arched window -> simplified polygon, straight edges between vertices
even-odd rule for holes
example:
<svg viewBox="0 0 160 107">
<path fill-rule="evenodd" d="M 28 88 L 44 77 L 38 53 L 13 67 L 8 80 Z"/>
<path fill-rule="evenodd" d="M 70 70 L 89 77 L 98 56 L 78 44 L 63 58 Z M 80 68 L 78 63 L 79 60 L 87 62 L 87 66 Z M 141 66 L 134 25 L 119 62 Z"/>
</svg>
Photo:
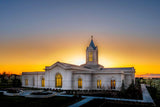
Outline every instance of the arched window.
<svg viewBox="0 0 160 107">
<path fill-rule="evenodd" d="M 111 89 L 115 89 L 115 87 L 116 83 L 115 80 L 111 80 Z"/>
<path fill-rule="evenodd" d="M 25 79 L 25 85 L 28 86 L 28 79 Z"/>
<path fill-rule="evenodd" d="M 78 80 L 78 88 L 82 88 L 82 79 L 80 77 Z"/>
<path fill-rule="evenodd" d="M 101 80 L 97 80 L 97 88 L 101 88 Z"/>
<path fill-rule="evenodd" d="M 89 61 L 93 61 L 93 52 L 89 52 Z"/>
<path fill-rule="evenodd" d="M 41 86 L 44 87 L 45 87 L 45 79 L 43 77 L 41 81 Z"/>
<path fill-rule="evenodd" d="M 57 75 L 56 73 L 55 82 L 56 88 L 62 88 L 62 75 L 58 73 Z"/>
</svg>

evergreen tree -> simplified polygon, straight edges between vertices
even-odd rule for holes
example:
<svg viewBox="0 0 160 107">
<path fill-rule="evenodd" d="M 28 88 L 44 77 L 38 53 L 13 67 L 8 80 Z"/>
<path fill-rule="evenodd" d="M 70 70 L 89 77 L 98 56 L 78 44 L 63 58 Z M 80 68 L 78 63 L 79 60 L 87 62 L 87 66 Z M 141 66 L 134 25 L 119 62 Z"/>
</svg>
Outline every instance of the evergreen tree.
<svg viewBox="0 0 160 107">
<path fill-rule="evenodd" d="M 121 92 L 124 94 L 125 93 L 125 89 L 124 80 L 122 80 Z"/>
</svg>

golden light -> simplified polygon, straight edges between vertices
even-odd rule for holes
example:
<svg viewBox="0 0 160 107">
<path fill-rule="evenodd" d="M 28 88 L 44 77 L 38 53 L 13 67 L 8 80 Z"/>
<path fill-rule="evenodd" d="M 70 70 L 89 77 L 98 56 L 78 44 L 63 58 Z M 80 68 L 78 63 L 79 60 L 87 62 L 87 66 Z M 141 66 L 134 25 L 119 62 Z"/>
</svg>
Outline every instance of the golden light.
<svg viewBox="0 0 160 107">
<path fill-rule="evenodd" d="M 113 67 L 116 66 L 112 64 L 114 63 L 109 59 L 108 59 L 104 56 L 100 56 L 99 59 L 99 64 L 103 65 L 105 67 Z"/>
<path fill-rule="evenodd" d="M 0 53 L 1 58 L 0 67 L 0 73 L 4 72 L 11 73 L 19 74 L 23 72 L 44 71 L 45 66 L 50 66 L 56 62 L 58 61 L 62 62 L 67 63 L 78 65 L 84 64 L 86 61 L 86 48 L 89 44 L 90 42 L 90 38 L 86 37 L 84 37 L 89 35 L 87 34 L 80 34 L 75 37 L 72 33 L 72 37 L 68 36 L 64 38 L 46 38 L 45 36 L 41 36 L 44 38 L 37 38 L 40 36 L 36 36 L 32 41 L 32 38 L 28 39 L 24 38 L 22 41 L 16 40 L 8 41 L 8 44 L 4 45 L 5 47 L 2 48 L 3 52 Z M 157 46 L 150 48 L 153 50 L 151 51 L 147 48 L 151 45 L 144 43 L 141 46 L 142 42 L 136 43 L 136 45 L 134 41 L 130 41 L 126 39 L 124 43 L 121 40 L 110 37 L 109 37 L 104 36 L 103 38 L 98 37 L 95 37 L 95 43 L 98 47 L 98 54 L 99 64 L 100 64 L 107 68 L 114 67 L 134 67 L 136 70 L 136 74 L 157 73 L 159 73 L 160 70 L 159 65 L 160 67 L 159 59 L 160 59 L 159 55 L 160 51 L 158 50 L 160 45 L 155 45 Z M 11 48 L 10 43 L 14 44 Z M 114 44 L 112 41 L 110 40 L 114 40 Z M 131 46 L 129 46 L 125 44 L 129 44 Z M 67 34 L 63 34 L 61 35 L 65 35 Z M 78 39 L 76 38 L 79 37 Z M 36 42 L 34 41 L 37 40 Z"/>
<path fill-rule="evenodd" d="M 85 60 L 80 58 L 75 59 L 77 58 L 75 58 L 73 61 L 75 65 L 81 65 L 85 63 Z"/>
</svg>

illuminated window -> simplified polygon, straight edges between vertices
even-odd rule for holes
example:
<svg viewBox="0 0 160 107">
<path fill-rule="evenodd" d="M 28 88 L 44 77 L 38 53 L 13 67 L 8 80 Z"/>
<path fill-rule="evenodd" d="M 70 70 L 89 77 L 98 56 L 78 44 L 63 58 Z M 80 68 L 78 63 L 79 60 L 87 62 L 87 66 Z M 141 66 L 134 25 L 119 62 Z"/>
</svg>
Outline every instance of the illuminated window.
<svg viewBox="0 0 160 107">
<path fill-rule="evenodd" d="M 89 52 L 89 61 L 93 61 L 93 52 Z"/>
<path fill-rule="evenodd" d="M 97 80 L 97 88 L 101 88 L 101 80 Z"/>
<path fill-rule="evenodd" d="M 82 79 L 80 77 L 78 80 L 78 88 L 82 88 Z"/>
<path fill-rule="evenodd" d="M 28 86 L 28 79 L 25 79 L 25 85 Z"/>
<path fill-rule="evenodd" d="M 56 84 L 55 82 L 56 85 L 56 88 L 62 88 L 62 75 L 61 74 L 57 74 L 55 78 L 56 82 L 55 80 Z"/>
<path fill-rule="evenodd" d="M 45 87 L 45 79 L 43 77 L 41 81 L 41 86 L 44 87 Z"/>
<path fill-rule="evenodd" d="M 111 80 L 111 89 L 115 89 L 115 84 L 116 84 L 115 80 Z"/>
</svg>

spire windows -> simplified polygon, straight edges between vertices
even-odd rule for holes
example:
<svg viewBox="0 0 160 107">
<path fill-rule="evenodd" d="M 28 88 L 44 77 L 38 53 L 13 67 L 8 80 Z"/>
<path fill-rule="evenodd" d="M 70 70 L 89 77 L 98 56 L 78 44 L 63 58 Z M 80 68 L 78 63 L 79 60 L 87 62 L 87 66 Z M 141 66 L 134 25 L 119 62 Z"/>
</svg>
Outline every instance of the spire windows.
<svg viewBox="0 0 160 107">
<path fill-rule="evenodd" d="M 93 61 L 93 52 L 89 52 L 89 60 L 90 62 Z"/>
</svg>

